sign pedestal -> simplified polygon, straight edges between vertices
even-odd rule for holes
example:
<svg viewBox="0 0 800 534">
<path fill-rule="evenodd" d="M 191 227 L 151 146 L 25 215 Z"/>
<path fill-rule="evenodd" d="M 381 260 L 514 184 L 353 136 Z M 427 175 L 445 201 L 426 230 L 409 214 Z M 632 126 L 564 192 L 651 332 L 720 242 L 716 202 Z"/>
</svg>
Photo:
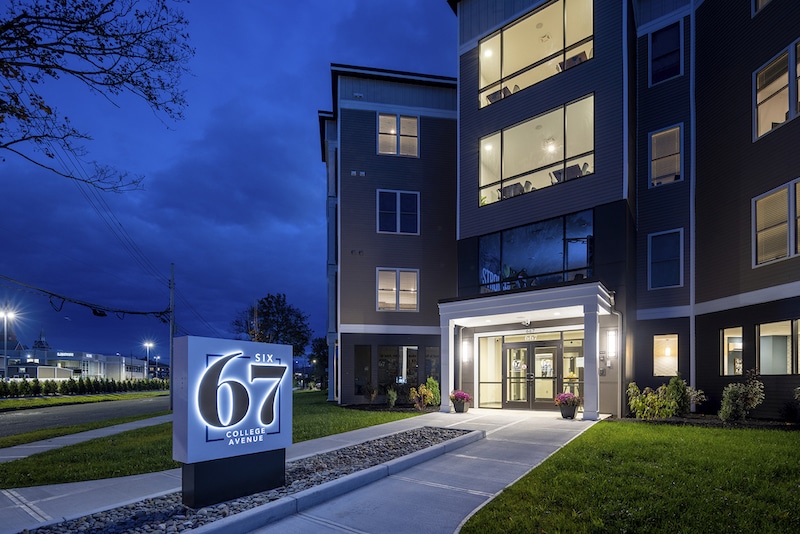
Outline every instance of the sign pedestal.
<svg viewBox="0 0 800 534">
<path fill-rule="evenodd" d="M 182 501 L 185 506 L 195 509 L 280 487 L 285 485 L 285 449 L 274 450 L 189 464 L 182 464 Z"/>
</svg>

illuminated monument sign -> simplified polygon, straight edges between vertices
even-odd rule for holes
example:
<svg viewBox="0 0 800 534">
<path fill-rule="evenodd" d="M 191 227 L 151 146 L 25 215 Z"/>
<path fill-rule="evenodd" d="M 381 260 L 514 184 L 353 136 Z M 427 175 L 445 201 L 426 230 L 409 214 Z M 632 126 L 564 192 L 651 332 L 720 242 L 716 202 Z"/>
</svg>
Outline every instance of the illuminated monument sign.
<svg viewBox="0 0 800 534">
<path fill-rule="evenodd" d="M 196 337 L 175 338 L 173 440 L 173 458 L 183 464 L 183 503 L 191 507 L 199 507 L 285 485 L 285 448 L 292 444 L 292 346 Z"/>
</svg>

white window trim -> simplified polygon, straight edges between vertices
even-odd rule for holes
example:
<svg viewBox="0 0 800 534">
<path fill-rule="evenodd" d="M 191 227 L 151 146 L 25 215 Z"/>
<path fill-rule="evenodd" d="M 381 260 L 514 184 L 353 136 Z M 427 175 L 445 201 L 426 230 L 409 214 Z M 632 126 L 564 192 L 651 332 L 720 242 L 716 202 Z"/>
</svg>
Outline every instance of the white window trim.
<svg viewBox="0 0 800 534">
<path fill-rule="evenodd" d="M 751 113 L 753 142 L 765 137 L 771 133 L 778 130 L 783 126 L 799 116 L 800 112 L 796 111 L 796 103 L 798 102 L 797 85 L 797 81 L 800 74 L 797 70 L 797 54 L 796 56 L 797 45 L 800 39 L 798 39 L 789 44 L 788 47 L 782 49 L 776 54 L 753 71 L 751 83 L 752 91 Z M 788 110 L 789 116 L 783 123 L 759 136 L 758 133 L 758 118 L 757 107 L 758 103 L 757 88 L 758 73 L 764 69 L 771 63 L 784 53 L 788 53 L 788 95 L 789 103 Z"/>
<path fill-rule="evenodd" d="M 648 87 L 652 87 L 680 77 L 684 75 L 684 28 L 683 17 L 678 20 L 672 20 L 656 29 L 651 30 L 648 34 L 648 54 L 647 58 L 648 66 Z M 652 78 L 652 37 L 653 33 L 660 31 L 676 23 L 676 21 L 679 25 L 679 41 L 680 47 L 679 51 L 680 57 L 680 72 L 675 76 L 653 83 Z"/>
<path fill-rule="evenodd" d="M 679 288 L 684 286 L 684 232 L 683 228 L 676 228 L 670 230 L 648 234 L 647 239 L 647 270 L 648 290 L 656 291 L 658 290 Z M 679 232 L 680 242 L 680 256 L 679 260 L 680 264 L 680 279 L 679 284 L 668 286 L 652 287 L 652 237 L 668 234 Z"/>
<path fill-rule="evenodd" d="M 648 187 L 651 188 L 661 187 L 663 185 L 668 185 L 671 183 L 676 183 L 684 181 L 684 164 L 685 160 L 684 155 L 685 154 L 684 147 L 684 123 L 680 122 L 648 133 Z M 656 185 L 653 184 L 652 168 L 652 139 L 654 135 L 676 128 L 676 127 L 680 128 L 680 138 L 679 143 L 680 153 L 680 179 L 675 181 L 664 184 Z"/>
<path fill-rule="evenodd" d="M 788 260 L 797 257 L 800 253 L 795 245 L 797 237 L 796 234 L 796 204 L 800 201 L 795 194 L 795 188 L 800 179 L 798 178 L 755 197 L 751 201 L 751 267 L 755 269 Z M 787 214 L 788 218 L 787 249 L 788 254 L 784 257 L 761 263 L 758 263 L 756 208 L 757 201 L 773 194 L 782 189 L 788 189 L 788 205 Z"/>
<path fill-rule="evenodd" d="M 376 231 L 381 234 L 398 235 L 420 235 L 421 211 L 421 196 L 419 192 L 415 191 L 384 189 L 376 189 Z M 380 192 L 393 193 L 396 195 L 396 217 L 397 231 L 393 232 L 380 230 Z M 416 196 L 416 222 L 417 232 L 404 232 L 400 231 L 400 193 L 405 194 L 412 194 Z"/>
<path fill-rule="evenodd" d="M 760 9 L 756 7 L 757 1 L 758 0 L 751 0 L 751 18 L 756 16 L 759 13 L 764 10 L 767 6 L 771 4 L 771 0 L 768 0 Z"/>
<path fill-rule="evenodd" d="M 419 115 L 389 111 L 378 111 L 376 114 L 376 154 L 380 156 L 386 156 L 412 158 L 419 158 L 421 153 L 421 130 L 420 125 L 421 123 Z M 417 122 L 417 136 L 416 134 L 417 148 L 416 155 L 400 154 L 401 137 L 400 132 L 400 121 L 401 117 L 415 118 Z M 396 119 L 397 134 L 396 139 L 395 153 L 386 153 L 380 152 L 380 119 L 381 115 L 394 115 Z"/>
<path fill-rule="evenodd" d="M 414 313 L 419 311 L 420 278 L 419 273 L 419 269 L 384 267 L 377 267 L 375 272 L 376 288 L 376 311 L 381 312 L 386 312 L 391 313 L 395 312 Z M 417 283 L 416 300 L 416 307 L 412 310 L 406 310 L 400 309 L 399 299 L 400 293 L 399 287 L 400 285 L 400 272 L 410 272 L 415 273 Z M 384 309 L 380 309 L 379 290 L 380 292 L 379 281 L 379 273 L 382 271 L 391 271 L 395 272 L 396 284 L 396 291 L 395 308 L 390 310 Z"/>
</svg>

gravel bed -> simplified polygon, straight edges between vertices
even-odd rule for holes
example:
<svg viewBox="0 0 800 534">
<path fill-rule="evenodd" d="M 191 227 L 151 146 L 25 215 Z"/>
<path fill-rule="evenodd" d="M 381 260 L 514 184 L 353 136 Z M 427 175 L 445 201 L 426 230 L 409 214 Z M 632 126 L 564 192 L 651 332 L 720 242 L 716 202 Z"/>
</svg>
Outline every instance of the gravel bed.
<svg viewBox="0 0 800 534">
<path fill-rule="evenodd" d="M 470 432 L 465 430 L 430 427 L 422 427 L 286 463 L 286 486 L 199 509 L 192 509 L 183 505 L 181 493 L 177 492 L 75 519 L 23 532 L 41 534 L 83 533 L 87 534 L 112 533 L 173 533 L 195 528 L 217 520 L 279 499 L 309 488 L 455 438 Z"/>
</svg>

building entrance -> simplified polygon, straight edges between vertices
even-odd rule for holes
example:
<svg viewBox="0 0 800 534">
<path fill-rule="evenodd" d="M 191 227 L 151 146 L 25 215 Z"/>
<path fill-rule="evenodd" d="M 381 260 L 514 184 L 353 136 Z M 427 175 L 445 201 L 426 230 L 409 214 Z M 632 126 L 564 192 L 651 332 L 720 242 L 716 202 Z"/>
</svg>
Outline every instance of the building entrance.
<svg viewBox="0 0 800 534">
<path fill-rule="evenodd" d="M 505 398 L 504 408 L 533 409 L 552 408 L 556 388 L 557 368 L 562 351 L 561 342 L 548 342 L 518 343 L 504 344 Z"/>
<path fill-rule="evenodd" d="M 578 340 L 551 340 L 531 342 L 503 344 L 503 407 L 513 409 L 554 409 L 554 397 L 562 392 L 570 392 L 580 396 L 583 388 L 583 364 L 582 343 Z"/>
</svg>

